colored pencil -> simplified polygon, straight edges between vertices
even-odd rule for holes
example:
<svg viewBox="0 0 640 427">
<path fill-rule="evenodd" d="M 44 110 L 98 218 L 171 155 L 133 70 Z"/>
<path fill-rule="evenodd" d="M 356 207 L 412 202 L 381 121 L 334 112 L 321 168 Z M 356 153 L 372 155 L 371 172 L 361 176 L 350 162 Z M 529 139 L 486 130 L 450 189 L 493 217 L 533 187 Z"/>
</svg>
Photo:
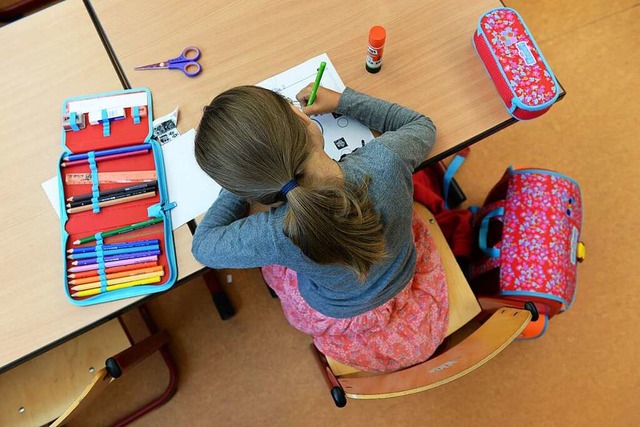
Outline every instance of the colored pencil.
<svg viewBox="0 0 640 427">
<path fill-rule="evenodd" d="M 161 271 L 165 268 L 162 266 L 155 266 L 151 267 L 129 270 L 105 275 L 107 280 L 130 276 L 147 273 L 158 271 Z M 68 281 L 69 285 L 77 285 L 89 283 L 101 280 L 100 279 L 100 276 L 93 273 L 93 275 L 83 278 L 73 279 Z"/>
<path fill-rule="evenodd" d="M 136 286 L 156 283 L 160 282 L 161 278 L 159 277 L 155 277 L 134 281 L 105 287 L 107 292 L 130 287 Z M 101 288 L 88 289 L 90 290 L 79 291 L 71 294 L 72 297 L 82 297 L 95 295 L 103 293 Z"/>
<path fill-rule="evenodd" d="M 118 255 L 149 251 L 156 250 L 160 249 L 159 245 L 147 245 L 145 246 L 139 246 L 135 247 L 118 249 L 108 250 L 103 250 L 103 256 L 107 256 Z M 97 257 L 97 253 L 94 251 L 88 252 L 68 255 L 67 258 L 74 260 L 93 258 Z"/>
<path fill-rule="evenodd" d="M 148 148 L 130 152 L 108 155 L 104 156 L 96 157 L 96 162 L 100 161 L 111 160 L 143 154 L 147 154 L 150 148 Z M 88 157 L 87 159 L 83 159 L 71 161 L 62 162 L 60 167 L 68 167 L 83 164 L 88 164 Z"/>
<path fill-rule="evenodd" d="M 111 200 L 99 202 L 98 205 L 100 207 L 107 207 L 125 203 L 149 198 L 157 196 L 155 191 L 149 191 L 123 197 L 115 198 Z M 67 209 L 67 213 L 71 214 L 81 212 L 90 211 L 94 208 L 92 204 L 86 204 L 86 205 L 70 208 Z"/>
<path fill-rule="evenodd" d="M 98 196 L 98 202 L 104 202 L 130 196 L 156 191 L 156 187 L 152 187 L 148 188 L 145 188 L 127 191 L 119 192 L 111 194 L 104 196 Z M 93 202 L 91 198 L 86 199 L 78 200 L 66 203 L 66 208 L 73 208 L 81 206 L 91 205 Z"/>
<path fill-rule="evenodd" d="M 104 259 L 105 262 L 111 262 L 116 261 L 127 260 L 149 256 L 160 255 L 160 250 L 152 250 L 150 251 L 138 252 L 132 253 L 115 255 L 105 256 Z M 71 265 L 77 266 L 81 266 L 85 265 L 94 264 L 98 262 L 98 257 L 93 257 L 95 258 L 90 258 L 71 261 Z"/>
<path fill-rule="evenodd" d="M 103 251 L 130 248 L 152 245 L 159 245 L 160 242 L 159 239 L 149 239 L 145 240 L 118 243 L 112 244 L 106 244 L 102 246 Z M 67 253 L 73 254 L 93 252 L 96 252 L 96 246 L 90 246 L 68 249 Z"/>
<path fill-rule="evenodd" d="M 122 272 L 145 268 L 158 266 L 158 261 L 147 261 L 149 262 L 144 262 L 128 265 L 112 267 L 105 268 L 105 274 Z M 68 278 L 75 279 L 79 279 L 97 275 L 96 269 L 79 272 L 75 272 L 67 275 Z"/>
<path fill-rule="evenodd" d="M 109 279 L 106 281 L 107 287 L 113 285 L 145 279 L 155 277 L 161 277 L 165 275 L 164 271 L 157 271 L 120 278 L 113 279 Z M 102 284 L 101 281 L 96 281 L 88 283 L 85 284 L 75 285 L 70 288 L 71 291 L 79 291 L 91 289 L 100 288 Z"/>
<path fill-rule="evenodd" d="M 148 188 L 157 187 L 157 181 L 150 182 L 141 184 L 125 186 L 99 192 L 98 197 L 108 196 L 108 195 L 139 190 Z M 93 193 L 85 193 L 78 195 L 70 197 L 66 200 L 70 202 L 90 199 L 93 197 Z"/>
<path fill-rule="evenodd" d="M 317 93 L 318 87 L 319 89 L 321 79 L 323 75 L 326 65 L 326 61 L 325 63 L 324 61 L 320 63 L 316 77 L 308 100 L 306 106 L 311 106 L 315 101 Z"/>
<path fill-rule="evenodd" d="M 104 238 L 133 231 L 162 222 L 164 218 L 152 218 L 152 219 L 140 222 L 117 228 L 108 231 L 102 232 L 102 237 Z M 90 242 L 96 240 L 95 235 L 85 237 L 81 238 L 73 242 L 73 244 L 82 244 Z"/>
<path fill-rule="evenodd" d="M 151 144 L 147 143 L 135 145 L 122 147 L 113 149 L 101 150 L 94 151 L 96 157 L 102 157 L 110 155 L 117 154 L 139 151 L 140 150 L 147 150 L 152 148 Z M 89 155 L 88 153 L 84 153 L 72 154 L 68 156 L 63 157 L 64 162 L 70 161 L 74 161 L 79 160 L 88 159 Z"/>
<path fill-rule="evenodd" d="M 159 256 L 155 255 L 154 256 L 144 257 L 124 260 L 116 261 L 109 262 L 105 263 L 105 268 L 112 267 L 122 266 L 146 262 L 151 261 L 157 261 Z M 95 264 L 93 264 L 78 266 L 71 267 L 66 270 L 70 273 L 83 272 L 83 271 L 96 270 L 100 267 L 96 262 Z"/>
</svg>

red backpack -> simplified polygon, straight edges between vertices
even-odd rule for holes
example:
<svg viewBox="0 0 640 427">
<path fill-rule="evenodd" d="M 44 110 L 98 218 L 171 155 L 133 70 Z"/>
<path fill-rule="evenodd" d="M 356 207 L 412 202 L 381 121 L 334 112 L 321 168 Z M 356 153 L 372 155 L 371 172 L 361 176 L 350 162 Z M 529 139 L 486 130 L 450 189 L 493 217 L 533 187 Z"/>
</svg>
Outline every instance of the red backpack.
<svg viewBox="0 0 640 427">
<path fill-rule="evenodd" d="M 484 203 L 475 216 L 473 225 L 476 245 L 472 259 L 470 273 L 470 284 L 482 304 L 483 296 L 498 299 L 500 304 L 510 301 L 516 306 L 521 306 L 526 302 L 532 302 L 540 315 L 523 333 L 522 338 L 533 338 L 541 336 L 544 332 L 549 318 L 569 308 L 574 301 L 576 292 L 577 264 L 585 258 L 585 248 L 581 241 L 582 201 L 579 187 L 576 181 L 560 173 L 541 169 L 518 169 L 508 168 L 502 178 L 491 190 Z"/>
</svg>

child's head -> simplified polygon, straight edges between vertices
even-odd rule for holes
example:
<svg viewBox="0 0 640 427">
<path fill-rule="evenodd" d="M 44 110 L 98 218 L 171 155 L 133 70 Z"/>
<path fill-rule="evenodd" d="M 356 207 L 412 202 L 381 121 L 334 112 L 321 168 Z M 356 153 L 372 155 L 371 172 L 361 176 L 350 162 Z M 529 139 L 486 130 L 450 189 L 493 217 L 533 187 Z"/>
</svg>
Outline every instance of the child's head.
<svg viewBox="0 0 640 427">
<path fill-rule="evenodd" d="M 195 141 L 195 156 L 200 167 L 221 186 L 251 202 L 270 204 L 280 201 L 289 203 L 283 226 L 284 233 L 307 257 L 321 264 L 341 264 L 353 269 L 361 280 L 365 277 L 372 264 L 380 260 L 385 253 L 382 225 L 369 200 L 366 182 L 357 185 L 330 177 L 320 182 L 310 179 L 305 171 L 309 158 L 318 148 L 322 151 L 322 136 L 315 124 L 298 112 L 285 98 L 269 90 L 253 86 L 241 86 L 229 90 L 217 96 L 204 110 Z"/>
</svg>

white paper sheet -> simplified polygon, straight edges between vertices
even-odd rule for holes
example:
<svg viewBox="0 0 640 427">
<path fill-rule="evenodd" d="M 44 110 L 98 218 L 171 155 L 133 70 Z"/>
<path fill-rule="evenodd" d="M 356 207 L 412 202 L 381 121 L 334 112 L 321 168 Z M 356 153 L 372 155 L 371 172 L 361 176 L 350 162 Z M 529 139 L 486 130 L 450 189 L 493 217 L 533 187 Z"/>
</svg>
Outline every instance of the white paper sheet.
<svg viewBox="0 0 640 427">
<path fill-rule="evenodd" d="M 278 92 L 297 104 L 296 94 L 307 85 L 315 81 L 318 67 L 322 61 L 326 62 L 326 67 L 321 82 L 321 86 L 340 92 L 344 92 L 345 86 L 326 53 L 324 53 L 301 64 L 263 81 L 256 85 Z M 371 131 L 355 119 L 335 114 L 325 114 L 310 117 L 320 128 L 323 133 L 325 145 L 325 151 L 332 159 L 339 160 L 343 155 L 351 153 L 355 149 L 363 146 L 373 138 Z"/>
<path fill-rule="evenodd" d="M 169 197 L 172 202 L 176 202 L 177 206 L 171 210 L 172 216 L 172 224 L 174 229 L 186 223 L 190 220 L 207 211 L 220 192 L 221 187 L 201 170 L 195 159 L 194 150 L 195 130 L 192 129 L 162 146 Z"/>
<path fill-rule="evenodd" d="M 57 216 L 60 217 L 60 208 L 59 193 L 58 188 L 57 177 L 54 177 L 48 180 L 41 184 L 41 185 L 45 192 L 49 200 L 55 211 Z"/>
</svg>

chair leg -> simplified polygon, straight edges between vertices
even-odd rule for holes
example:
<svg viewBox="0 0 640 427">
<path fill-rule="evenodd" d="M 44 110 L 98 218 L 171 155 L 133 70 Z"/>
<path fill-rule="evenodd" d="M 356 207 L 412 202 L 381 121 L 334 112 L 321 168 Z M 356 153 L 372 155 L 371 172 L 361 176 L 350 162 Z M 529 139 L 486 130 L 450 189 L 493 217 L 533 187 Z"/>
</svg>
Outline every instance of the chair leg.
<svg viewBox="0 0 640 427">
<path fill-rule="evenodd" d="M 168 347 L 167 340 L 154 350 L 159 352 L 169 372 L 169 380 L 167 386 L 162 394 L 114 424 L 119 427 L 125 426 L 169 401 L 177 391 L 177 371 L 175 362 L 172 357 Z M 152 334 L 150 338 L 163 334 L 158 332 L 157 326 L 153 320 L 146 306 L 142 305 L 138 309 L 150 333 Z M 151 346 L 147 346 L 146 350 L 150 350 Z M 167 338 L 168 334 L 163 331 Z"/>
<path fill-rule="evenodd" d="M 319 351 L 315 345 L 311 343 L 310 347 L 328 385 L 334 402 L 337 407 L 342 408 L 347 404 L 346 395 L 342 387 L 330 368 L 326 358 L 323 353 Z"/>
</svg>

